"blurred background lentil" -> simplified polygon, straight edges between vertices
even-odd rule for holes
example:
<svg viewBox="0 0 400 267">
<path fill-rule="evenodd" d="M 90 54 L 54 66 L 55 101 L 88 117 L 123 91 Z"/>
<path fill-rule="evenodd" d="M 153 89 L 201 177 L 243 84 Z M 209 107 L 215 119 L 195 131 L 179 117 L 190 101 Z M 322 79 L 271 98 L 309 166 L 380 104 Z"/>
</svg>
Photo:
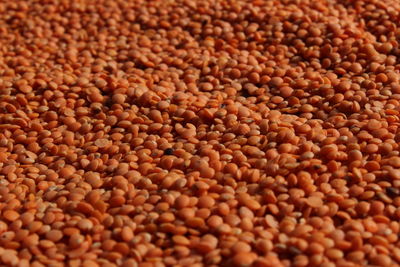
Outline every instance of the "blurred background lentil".
<svg viewBox="0 0 400 267">
<path fill-rule="evenodd" d="M 319 266 L 323 267 L 398 266 L 400 259 L 399 223 L 400 211 L 399 101 L 400 97 L 399 72 L 400 2 L 396 0 L 145 0 L 4 0 L 0 4 L 0 266 L 74 266 L 95 267 L 232 266 L 285 267 Z"/>
</svg>

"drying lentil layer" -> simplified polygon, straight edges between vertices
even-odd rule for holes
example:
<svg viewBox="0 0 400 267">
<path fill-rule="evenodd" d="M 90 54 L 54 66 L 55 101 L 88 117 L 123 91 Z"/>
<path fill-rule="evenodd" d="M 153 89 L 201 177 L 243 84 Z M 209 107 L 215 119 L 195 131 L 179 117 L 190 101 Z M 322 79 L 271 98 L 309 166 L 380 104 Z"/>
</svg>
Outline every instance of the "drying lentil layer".
<svg viewBox="0 0 400 267">
<path fill-rule="evenodd" d="M 397 266 L 400 261 L 400 183 L 399 128 L 400 92 L 399 75 L 400 2 L 396 0 L 268 0 L 238 1 L 218 0 L 77 0 L 7 1 L 0 1 L 0 258 L 1 266 L 82 266 L 86 267 L 241 266 L 271 267 L 302 266 L 340 267 L 373 266 Z"/>
</svg>

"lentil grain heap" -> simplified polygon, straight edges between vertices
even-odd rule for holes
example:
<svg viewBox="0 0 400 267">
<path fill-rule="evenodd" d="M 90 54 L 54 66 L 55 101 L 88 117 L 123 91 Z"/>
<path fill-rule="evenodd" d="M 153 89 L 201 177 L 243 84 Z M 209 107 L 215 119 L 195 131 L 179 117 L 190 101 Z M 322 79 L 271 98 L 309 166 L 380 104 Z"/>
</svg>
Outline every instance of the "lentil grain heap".
<svg viewBox="0 0 400 267">
<path fill-rule="evenodd" d="M 235 0 L 75 0 L 7 1 L 0 1 L 0 266 L 105 266 L 143 267 L 182 266 L 254 266 L 258 267 L 315 266 L 327 267 L 396 266 L 400 263 L 400 146 L 399 112 L 400 108 L 400 46 L 400 2 L 396 0 Z"/>
</svg>

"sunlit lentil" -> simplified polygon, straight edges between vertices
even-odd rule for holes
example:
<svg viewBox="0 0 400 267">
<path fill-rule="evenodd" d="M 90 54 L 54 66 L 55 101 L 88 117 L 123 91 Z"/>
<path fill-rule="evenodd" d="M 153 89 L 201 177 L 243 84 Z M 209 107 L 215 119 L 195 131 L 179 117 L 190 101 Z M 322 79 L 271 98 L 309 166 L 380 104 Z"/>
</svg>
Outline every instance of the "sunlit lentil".
<svg viewBox="0 0 400 267">
<path fill-rule="evenodd" d="M 236 0 L 82 0 L 78 1 L 56 0 L 0 1 L 0 266 L 64 266 L 104 267 L 225 266 L 288 267 L 319 266 L 323 267 L 400 266 L 400 147 L 399 116 L 400 96 L 399 75 L 400 2 L 396 0 Z"/>
</svg>

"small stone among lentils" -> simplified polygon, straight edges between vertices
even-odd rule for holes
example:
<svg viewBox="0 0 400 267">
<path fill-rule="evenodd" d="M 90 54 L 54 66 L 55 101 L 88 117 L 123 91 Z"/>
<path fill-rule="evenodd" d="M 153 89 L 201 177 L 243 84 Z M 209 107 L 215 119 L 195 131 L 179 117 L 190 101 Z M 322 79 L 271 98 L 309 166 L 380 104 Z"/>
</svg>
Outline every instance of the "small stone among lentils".
<svg viewBox="0 0 400 267">
<path fill-rule="evenodd" d="M 18 1 L 6 0 L 0 3 L 0 266 L 98 266 L 155 267 L 174 266 L 343 267 L 400 265 L 400 45 L 400 0 L 345 1 L 341 0 L 174 0 Z"/>
</svg>

